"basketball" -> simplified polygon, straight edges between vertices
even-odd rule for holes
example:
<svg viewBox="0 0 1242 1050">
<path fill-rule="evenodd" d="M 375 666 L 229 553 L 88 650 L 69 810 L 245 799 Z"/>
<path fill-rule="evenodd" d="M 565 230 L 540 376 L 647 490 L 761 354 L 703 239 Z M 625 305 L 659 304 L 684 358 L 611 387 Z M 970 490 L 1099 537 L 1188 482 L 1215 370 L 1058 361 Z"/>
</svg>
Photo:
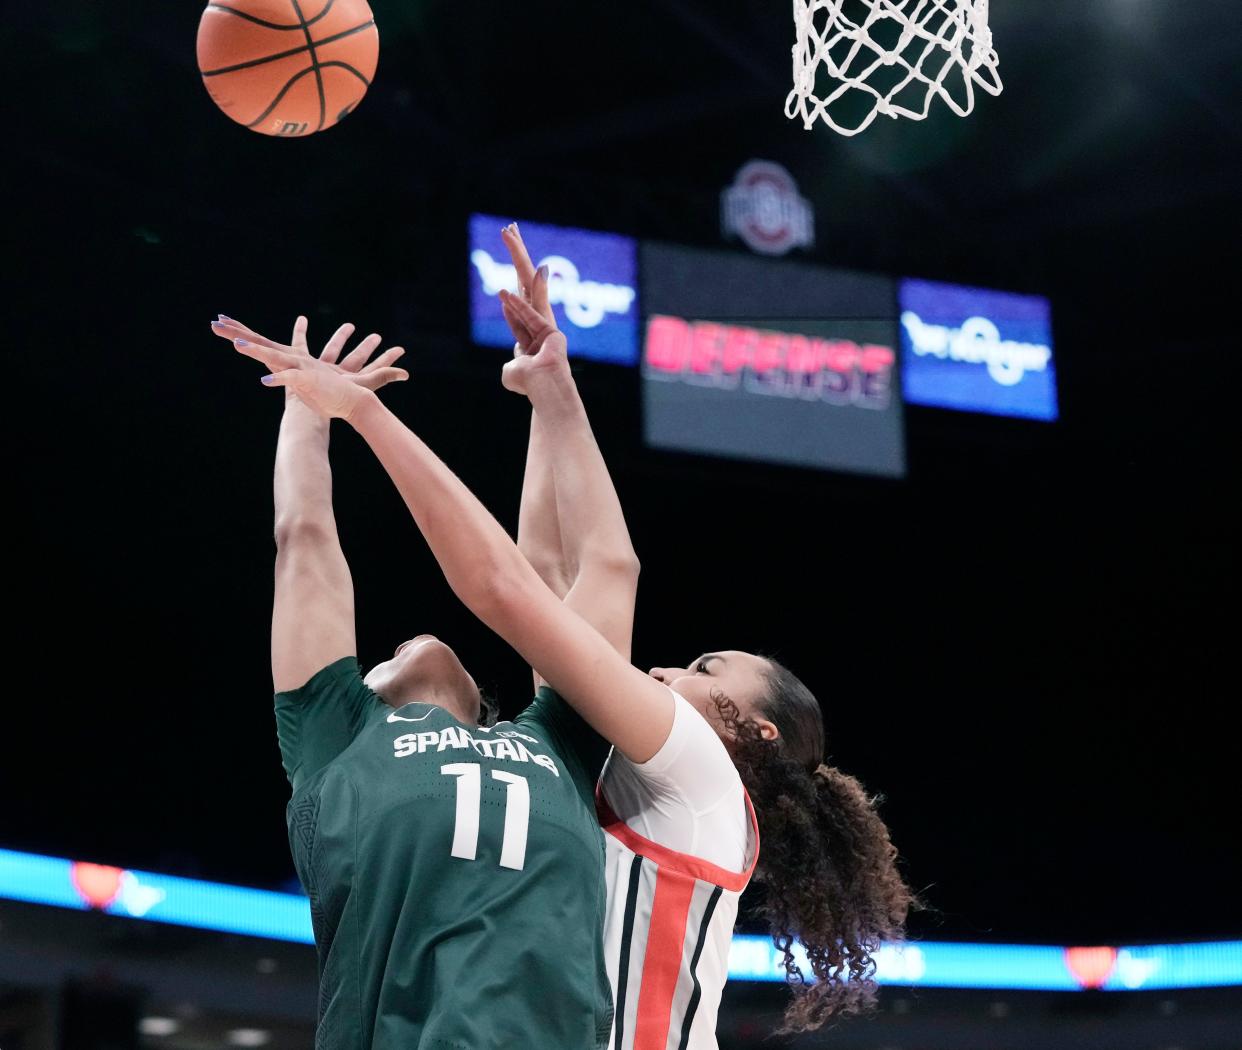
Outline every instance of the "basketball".
<svg viewBox="0 0 1242 1050">
<path fill-rule="evenodd" d="M 197 35 L 197 62 L 209 95 L 227 116 L 251 130 L 277 137 L 302 137 L 336 125 L 358 105 L 369 87 L 378 62 L 378 32 L 367 0 L 227 0 L 206 5 Z"/>
</svg>

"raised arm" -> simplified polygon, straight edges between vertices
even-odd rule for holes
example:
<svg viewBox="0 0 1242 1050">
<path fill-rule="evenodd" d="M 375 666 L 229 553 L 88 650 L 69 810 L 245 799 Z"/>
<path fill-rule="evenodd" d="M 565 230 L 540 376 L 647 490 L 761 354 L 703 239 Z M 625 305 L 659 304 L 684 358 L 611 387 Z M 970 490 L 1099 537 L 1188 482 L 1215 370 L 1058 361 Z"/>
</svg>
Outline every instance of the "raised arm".
<svg viewBox="0 0 1242 1050">
<path fill-rule="evenodd" d="M 252 346 L 237 349 L 269 366 L 275 374 L 263 377 L 269 385 L 290 388 L 325 415 L 346 418 L 369 445 L 395 483 L 455 594 L 482 620 L 528 661 L 595 729 L 631 759 L 640 763 L 652 757 L 667 739 L 673 720 L 673 698 L 668 689 L 633 666 L 596 630 L 547 588 L 503 529 L 458 478 L 372 394 L 358 388 L 317 360 Z"/>
<path fill-rule="evenodd" d="M 298 688 L 324 667 L 342 657 L 356 655 L 353 590 L 350 572 L 339 541 L 332 505 L 331 476 L 328 456 L 329 421 L 289 394 L 280 431 L 274 476 L 276 560 L 271 646 L 273 682 L 277 693 Z"/>
<path fill-rule="evenodd" d="M 523 516 L 559 544 L 559 578 L 571 581 L 565 602 L 604 635 L 628 661 L 630 653 L 639 565 L 615 488 L 593 433 L 568 364 L 564 337 L 558 332 L 549 302 L 546 266 L 536 271 L 514 223 L 501 232 L 514 263 L 522 296 L 502 295 L 502 308 L 516 339 L 515 358 L 504 367 L 505 387 L 528 396 L 534 409 L 523 496 Z M 554 592 L 561 593 L 540 561 L 533 560 L 527 557 Z M 519 525 L 519 548 L 527 554 Z M 551 545 L 539 544 L 541 555 Z"/>
<path fill-rule="evenodd" d="M 332 484 L 328 453 L 330 421 L 288 391 L 277 446 L 274 483 L 276 558 L 271 650 L 274 690 L 281 692 L 301 687 L 318 671 L 342 657 L 356 655 L 352 578 L 338 538 L 332 502 Z M 380 341 L 378 336 L 369 336 L 337 368 L 352 376 L 352 382 L 378 385 L 406 374 L 389 366 L 404 351 L 393 347 L 364 370 L 363 366 Z M 227 318 L 212 326 L 216 334 L 309 357 L 306 342 L 306 318 L 297 318 L 291 344 L 283 347 Z M 334 365 L 354 326 L 343 324 L 326 346 L 320 360 Z"/>
</svg>

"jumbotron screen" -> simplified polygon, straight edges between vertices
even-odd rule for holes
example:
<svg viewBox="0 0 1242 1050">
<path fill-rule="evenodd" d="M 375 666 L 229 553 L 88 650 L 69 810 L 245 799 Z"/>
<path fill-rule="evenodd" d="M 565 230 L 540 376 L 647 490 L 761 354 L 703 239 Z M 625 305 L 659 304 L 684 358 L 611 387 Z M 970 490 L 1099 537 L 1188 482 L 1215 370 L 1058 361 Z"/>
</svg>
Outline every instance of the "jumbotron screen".
<svg viewBox="0 0 1242 1050">
<path fill-rule="evenodd" d="M 839 270 L 645 243 L 640 250 L 645 329 L 642 362 L 645 441 L 650 447 L 741 459 L 892 477 L 905 476 L 903 415 L 897 375 L 895 289 L 891 279 Z"/>
<path fill-rule="evenodd" d="M 1046 298 L 907 278 L 901 282 L 899 293 L 904 391 L 906 403 L 1054 422 L 1058 414 L 1050 303 Z"/>
<path fill-rule="evenodd" d="M 521 234 L 535 265 L 549 266 L 549 299 L 560 328 L 565 332 L 570 356 L 630 366 L 638 360 L 638 314 L 635 240 L 624 236 L 519 220 Z M 504 318 L 496 295 L 501 289 L 517 291 L 516 271 L 500 238 L 500 230 L 509 221 L 493 215 L 472 215 L 470 222 L 471 320 L 474 343 L 511 349 L 514 341 Z"/>
</svg>

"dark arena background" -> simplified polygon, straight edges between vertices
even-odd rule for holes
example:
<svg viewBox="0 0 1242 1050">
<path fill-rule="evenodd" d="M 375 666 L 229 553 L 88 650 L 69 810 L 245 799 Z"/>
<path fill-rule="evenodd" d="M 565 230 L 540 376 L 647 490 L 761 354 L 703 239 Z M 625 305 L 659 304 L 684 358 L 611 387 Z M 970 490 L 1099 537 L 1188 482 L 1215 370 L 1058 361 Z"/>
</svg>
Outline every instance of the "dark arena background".
<svg viewBox="0 0 1242 1050">
<path fill-rule="evenodd" d="M 571 350 L 606 334 L 574 367 L 643 564 L 633 656 L 643 669 L 730 647 L 776 654 L 822 701 L 832 760 L 878 793 L 907 877 L 930 906 L 912 918 L 909 944 L 882 957 L 878 1010 L 792 1041 L 793 1045 L 885 1050 L 1242 1048 L 1242 923 L 1236 692 L 1237 313 L 1242 17 L 1225 0 L 994 0 L 990 16 L 1005 90 L 960 118 L 937 102 L 924 122 L 881 118 L 851 139 L 785 118 L 793 30 L 788 3 L 643 0 L 629 4 L 374 2 L 380 62 L 368 96 L 340 126 L 291 142 L 247 132 L 212 105 L 194 62 L 198 4 L 30 4 L 5 14 L 6 142 L 7 707 L 0 760 L 0 1049 L 303 1047 L 314 1045 L 316 962 L 285 832 L 287 798 L 271 711 L 272 465 L 281 399 L 207 327 L 220 311 L 282 340 L 305 312 L 314 349 L 344 320 L 405 346 L 411 378 L 382 397 L 515 530 L 530 408 L 502 387 L 488 267 L 503 257 L 499 226 L 517 220 L 537 257 L 557 256 Z M 454 599 L 384 472 L 354 433 L 338 423 L 332 445 L 337 517 L 357 592 L 359 660 L 368 667 L 424 629 L 449 640 L 510 717 L 529 697 L 527 668 Z M 743 918 L 717 1030 L 722 1048 L 771 1046 L 785 997 L 753 920 Z M 782 389 L 728 384 L 719 349 L 744 328 L 829 347 L 830 364 L 787 368 Z M 982 316 L 975 347 L 1040 347 L 1021 378 L 945 353 Z"/>
</svg>

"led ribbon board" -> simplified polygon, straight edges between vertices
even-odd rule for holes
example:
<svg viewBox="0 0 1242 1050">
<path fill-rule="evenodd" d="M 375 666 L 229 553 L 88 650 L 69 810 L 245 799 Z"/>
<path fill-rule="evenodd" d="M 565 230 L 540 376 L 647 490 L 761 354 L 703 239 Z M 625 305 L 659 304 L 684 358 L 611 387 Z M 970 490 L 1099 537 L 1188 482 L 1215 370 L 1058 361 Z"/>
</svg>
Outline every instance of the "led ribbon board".
<svg viewBox="0 0 1242 1050">
<path fill-rule="evenodd" d="M 917 942 L 883 946 L 876 955 L 878 982 L 886 985 L 994 989 L 1126 991 L 1242 985 L 1242 941 L 1120 947 L 1074 947 Z M 0 850 L 0 899 L 45 905 L 313 945 L 309 905 L 306 897 L 4 850 Z M 729 979 L 762 982 L 782 982 L 785 978 L 781 955 L 766 936 L 734 935 L 729 960 Z M 798 947 L 795 952 L 807 973 L 806 959 Z"/>
<path fill-rule="evenodd" d="M 900 282 L 899 293 L 904 399 L 907 403 L 982 413 L 1050 421 L 1057 419 L 1056 377 L 1053 357 L 1050 304 L 1046 298 L 909 279 Z"/>
<path fill-rule="evenodd" d="M 645 440 L 650 447 L 725 457 L 897 477 L 905 473 L 904 433 L 896 353 L 895 288 L 888 278 L 812 266 L 644 243 L 640 248 L 644 309 L 647 314 L 642 369 Z"/>
<path fill-rule="evenodd" d="M 620 235 L 555 226 L 521 220 L 518 225 L 534 264 L 549 266 L 549 298 L 559 326 L 566 335 L 570 356 L 623 365 L 636 365 L 638 358 L 638 323 L 636 242 Z M 500 229 L 510 221 L 491 215 L 473 215 L 469 221 L 471 325 L 474 343 L 511 349 L 515 342 L 501 311 L 497 295 L 502 288 L 516 293 L 518 283 L 515 269 L 501 240 Z"/>
</svg>

